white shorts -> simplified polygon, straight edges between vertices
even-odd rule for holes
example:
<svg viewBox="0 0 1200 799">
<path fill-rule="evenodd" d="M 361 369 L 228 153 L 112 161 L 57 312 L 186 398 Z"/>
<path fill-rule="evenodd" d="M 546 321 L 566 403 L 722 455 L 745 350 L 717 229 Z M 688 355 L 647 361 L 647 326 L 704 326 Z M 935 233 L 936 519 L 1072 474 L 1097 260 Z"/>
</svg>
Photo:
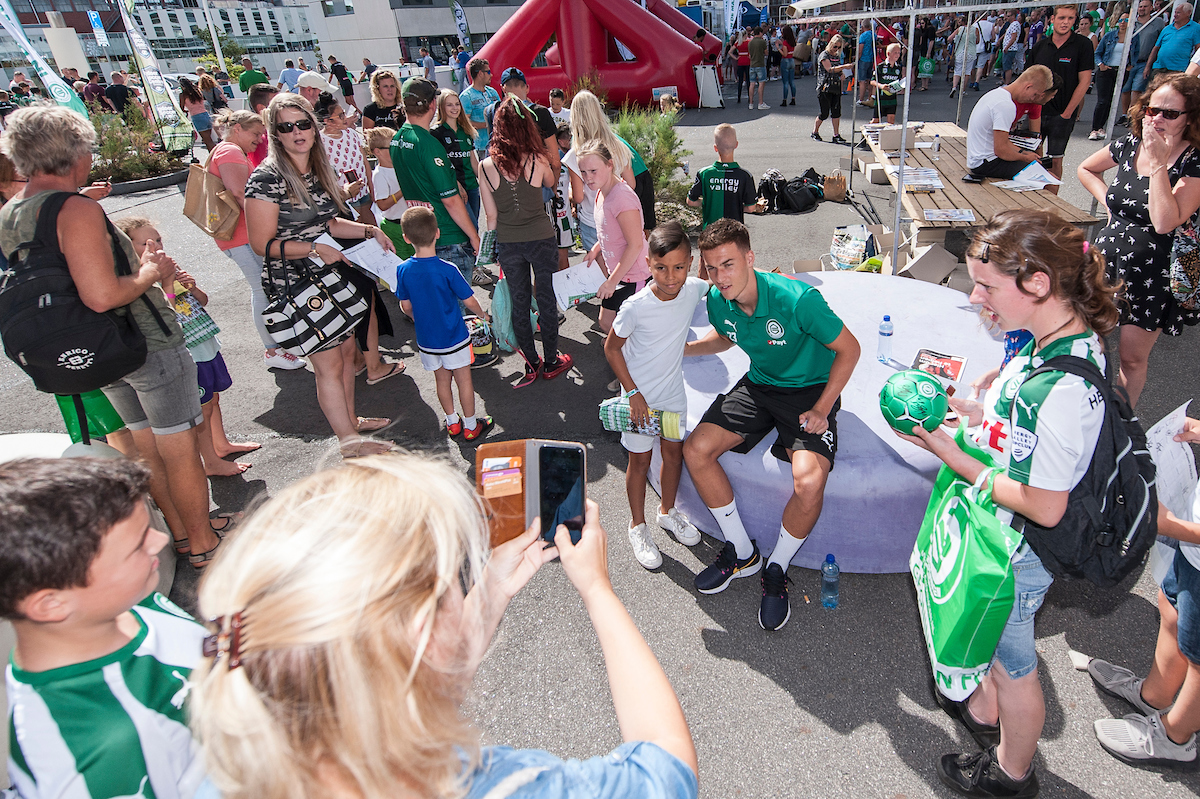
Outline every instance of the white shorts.
<svg viewBox="0 0 1200 799">
<path fill-rule="evenodd" d="M 977 54 L 977 58 L 976 69 L 984 69 L 990 61 L 994 60 L 994 54 L 987 52 L 982 52 Z"/>
<path fill-rule="evenodd" d="M 471 340 L 467 339 L 460 348 L 448 353 L 431 353 L 420 349 L 419 354 L 423 366 L 426 371 L 435 371 L 439 369 L 445 369 L 450 371 L 470 366 L 473 361 L 473 349 L 470 344 Z"/>
</svg>

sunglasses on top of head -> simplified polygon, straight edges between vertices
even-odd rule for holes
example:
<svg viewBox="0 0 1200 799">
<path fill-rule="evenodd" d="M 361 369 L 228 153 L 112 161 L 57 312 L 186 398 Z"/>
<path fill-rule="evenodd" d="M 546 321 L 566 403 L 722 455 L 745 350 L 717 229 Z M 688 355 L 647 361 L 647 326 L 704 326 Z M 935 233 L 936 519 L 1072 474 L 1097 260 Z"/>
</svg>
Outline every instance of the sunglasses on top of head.
<svg viewBox="0 0 1200 799">
<path fill-rule="evenodd" d="M 289 133 L 296 129 L 306 131 L 313 128 L 313 120 L 306 118 L 293 122 L 280 122 L 276 123 L 275 129 L 277 133 Z"/>
<path fill-rule="evenodd" d="M 1162 108 L 1148 105 L 1145 109 L 1145 117 L 1152 117 L 1162 115 L 1165 120 L 1175 120 L 1185 113 L 1185 110 Z"/>
</svg>

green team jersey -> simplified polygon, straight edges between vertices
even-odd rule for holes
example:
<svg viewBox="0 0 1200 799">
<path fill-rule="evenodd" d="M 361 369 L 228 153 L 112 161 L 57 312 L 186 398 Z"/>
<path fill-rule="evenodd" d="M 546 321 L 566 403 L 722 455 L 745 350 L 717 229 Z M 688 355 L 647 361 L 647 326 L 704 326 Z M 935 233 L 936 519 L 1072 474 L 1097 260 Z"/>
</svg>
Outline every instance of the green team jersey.
<svg viewBox="0 0 1200 799">
<path fill-rule="evenodd" d="M 803 281 L 774 274 L 755 271 L 758 290 L 758 301 L 753 315 L 746 316 L 735 301 L 725 300 L 714 286 L 707 296 L 707 309 L 710 322 L 717 331 L 745 351 L 751 362 L 749 379 L 756 384 L 790 388 L 801 388 L 827 382 L 835 353 L 827 348 L 845 328 L 840 318 L 831 311 L 819 291 Z"/>
<path fill-rule="evenodd" d="M 717 162 L 698 171 L 688 194 L 689 200 L 702 202 L 702 229 L 723 217 L 741 222 L 744 218 L 744 208 L 756 204 L 757 194 L 753 177 L 735 162 L 724 163 Z"/>
<path fill-rule="evenodd" d="M 162 595 L 155 592 L 132 609 L 141 629 L 129 643 L 107 656 L 43 672 L 26 672 L 10 661 L 7 671 L 10 782 L 21 797 L 147 797 L 188 799 L 205 778 L 204 761 L 188 729 L 183 708 L 193 667 L 199 662 L 205 629 Z"/>
<path fill-rule="evenodd" d="M 436 243 L 439 248 L 469 241 L 468 237 L 451 217 L 441 200 L 458 196 L 458 182 L 456 172 L 444 146 L 425 128 L 405 122 L 392 141 L 390 149 L 395 171 L 404 197 L 410 207 L 416 204 L 424 204 L 433 210 L 437 219 L 440 235 Z"/>
<path fill-rule="evenodd" d="M 904 78 L 905 66 L 899 62 L 892 64 L 885 60 L 875 66 L 873 80 L 885 86 Z M 890 94 L 882 90 L 878 90 L 880 105 L 887 107 L 898 105 L 898 98 L 896 94 Z"/>
<path fill-rule="evenodd" d="M 616 137 L 626 146 L 630 153 L 632 170 L 635 177 L 643 173 L 648 171 L 648 167 L 636 149 L 620 136 Z"/>
<path fill-rule="evenodd" d="M 984 413 L 981 425 L 968 431 L 972 439 L 1006 470 L 1006 475 L 1020 483 L 1044 490 L 1070 491 L 1086 473 L 1104 420 L 1104 401 L 1100 391 L 1075 375 L 1052 371 L 1027 380 L 1029 372 L 1056 356 L 1070 354 L 1089 360 L 1103 372 L 1105 363 L 1101 342 L 1094 332 L 1059 338 L 1036 352 L 1031 341 L 1005 366 L 984 397 Z M 1011 511 L 1001 509 L 997 516 L 1007 523 L 1011 518 Z"/>
</svg>

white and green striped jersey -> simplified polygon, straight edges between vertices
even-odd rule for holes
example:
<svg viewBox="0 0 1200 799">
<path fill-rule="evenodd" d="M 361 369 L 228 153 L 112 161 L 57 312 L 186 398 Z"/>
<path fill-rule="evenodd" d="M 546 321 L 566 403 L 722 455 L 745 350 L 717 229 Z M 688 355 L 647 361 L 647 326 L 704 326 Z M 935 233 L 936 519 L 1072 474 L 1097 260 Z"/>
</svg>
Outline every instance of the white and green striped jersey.
<svg viewBox="0 0 1200 799">
<path fill-rule="evenodd" d="M 80 799 L 106 797 L 155 797 L 159 799 L 189 799 L 205 777 L 202 758 L 186 724 L 183 707 L 191 670 L 199 662 L 205 629 L 161 594 L 152 594 L 132 609 L 141 629 L 126 646 L 102 658 L 37 673 L 24 672 L 10 661 L 7 671 L 10 780 L 18 795 L 27 799 Z"/>
<path fill-rule="evenodd" d="M 1099 338 L 1092 332 L 1058 339 L 1036 353 L 1032 341 L 1007 364 L 985 395 L 983 424 L 969 432 L 974 441 L 991 454 L 1011 478 L 1025 485 L 1051 491 L 1070 491 L 1087 472 L 1104 418 L 1104 403 L 1101 392 L 1078 376 L 1059 372 L 1045 373 L 1027 381 L 1026 376 L 1046 361 L 1060 355 L 1075 355 L 1091 362 L 1104 372 L 1105 360 Z"/>
</svg>

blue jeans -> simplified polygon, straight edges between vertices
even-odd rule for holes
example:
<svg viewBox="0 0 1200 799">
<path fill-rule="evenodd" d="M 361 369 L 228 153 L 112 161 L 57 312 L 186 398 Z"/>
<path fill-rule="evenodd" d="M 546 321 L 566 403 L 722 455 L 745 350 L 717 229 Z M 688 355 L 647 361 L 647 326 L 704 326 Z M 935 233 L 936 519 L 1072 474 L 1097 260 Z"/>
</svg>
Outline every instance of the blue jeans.
<svg viewBox="0 0 1200 799">
<path fill-rule="evenodd" d="M 478 223 L 480 214 L 481 206 L 480 190 L 477 188 L 466 188 L 467 202 L 466 204 L 471 217 L 472 222 L 478 230 Z"/>
<path fill-rule="evenodd" d="M 475 263 L 475 255 L 471 252 L 469 243 L 456 244 L 436 247 L 435 252 L 436 256 L 455 265 L 469 284 Z"/>
<path fill-rule="evenodd" d="M 1014 605 L 997 647 L 993 663 L 999 663 L 1012 679 L 1018 679 L 1031 673 L 1036 669 L 1038 662 L 1034 631 L 1035 614 L 1042 604 L 1046 593 L 1054 579 L 1031 549 L 1026 555 L 1012 564 L 1015 582 L 1015 598 Z"/>
<path fill-rule="evenodd" d="M 794 80 L 794 63 L 792 59 L 784 59 L 782 63 L 780 72 L 783 89 L 783 102 L 787 102 L 789 95 L 794 99 L 796 95 Z"/>
</svg>

